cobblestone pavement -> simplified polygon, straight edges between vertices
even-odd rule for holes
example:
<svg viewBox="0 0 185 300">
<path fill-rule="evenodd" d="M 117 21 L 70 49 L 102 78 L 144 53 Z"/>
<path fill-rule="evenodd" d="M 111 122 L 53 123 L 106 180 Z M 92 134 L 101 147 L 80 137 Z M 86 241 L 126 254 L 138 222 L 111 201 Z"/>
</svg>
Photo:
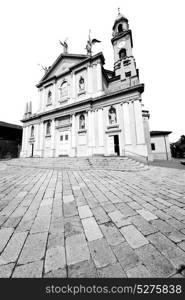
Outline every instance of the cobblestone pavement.
<svg viewBox="0 0 185 300">
<path fill-rule="evenodd" d="M 0 163 L 0 277 L 153 277 L 185 277 L 185 271 L 182 266 L 185 262 L 185 171 L 150 166 L 149 170 L 138 172 L 127 172 L 104 170 L 74 170 L 64 171 L 8 166 L 4 163 Z"/>
</svg>

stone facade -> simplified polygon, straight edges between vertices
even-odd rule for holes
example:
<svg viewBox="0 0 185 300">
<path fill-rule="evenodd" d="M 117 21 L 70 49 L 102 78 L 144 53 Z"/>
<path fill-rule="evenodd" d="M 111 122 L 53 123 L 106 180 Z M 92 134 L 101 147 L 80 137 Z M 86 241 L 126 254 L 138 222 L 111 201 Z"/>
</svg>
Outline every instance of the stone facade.
<svg viewBox="0 0 185 300">
<path fill-rule="evenodd" d="M 132 52 L 133 43 L 132 40 L 132 33 L 129 27 L 128 20 L 119 12 L 113 27 L 113 37 L 111 41 L 113 46 L 114 56 L 114 71 L 104 69 L 104 57 L 101 52 L 95 55 L 85 55 L 62 53 L 47 71 L 37 86 L 40 95 L 39 106 L 38 110 L 36 114 L 32 114 L 30 105 L 26 110 L 23 120 L 23 137 L 21 157 L 56 157 L 67 155 L 72 157 L 79 156 L 106 155 L 104 156 L 117 155 L 123 156 L 128 155 L 139 157 L 150 158 L 149 152 L 146 141 L 143 117 L 142 114 L 142 102 L 141 95 L 144 90 L 144 85 L 139 82 L 139 73 Z"/>
</svg>

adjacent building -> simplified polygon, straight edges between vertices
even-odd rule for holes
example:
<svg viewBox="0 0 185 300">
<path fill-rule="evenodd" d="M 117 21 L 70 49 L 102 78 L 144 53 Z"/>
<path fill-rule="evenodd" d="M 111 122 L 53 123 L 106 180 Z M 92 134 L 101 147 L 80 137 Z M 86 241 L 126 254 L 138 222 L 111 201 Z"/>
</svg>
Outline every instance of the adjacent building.
<svg viewBox="0 0 185 300">
<path fill-rule="evenodd" d="M 4 122 L 0 121 L 0 159 L 11 158 L 19 157 L 21 147 L 22 139 L 22 126 L 17 125 Z"/>
<path fill-rule="evenodd" d="M 28 157 L 32 156 L 37 157 L 82 156 L 103 155 L 108 156 L 113 155 L 122 156 L 126 155 L 151 159 L 152 157 L 150 144 L 150 140 L 148 141 L 149 132 L 144 127 L 144 118 L 142 112 L 142 94 L 144 90 L 144 84 L 140 83 L 139 76 L 139 70 L 137 69 L 135 59 L 132 52 L 133 46 L 132 32 L 129 27 L 128 19 L 119 12 L 113 26 L 112 39 L 111 39 L 114 55 L 114 66 L 113 70 L 108 70 L 104 67 L 105 59 L 102 52 L 92 55 L 91 48 L 93 44 L 93 40 L 89 39 L 87 47 L 87 54 L 74 54 L 68 53 L 68 48 L 65 41 L 64 51 L 56 60 L 51 67 L 47 69 L 45 74 L 37 86 L 40 96 L 38 113 L 32 114 L 31 104 L 27 105 L 23 121 L 23 137 L 21 157 Z"/>
<path fill-rule="evenodd" d="M 151 143 L 151 147 L 154 160 L 155 159 L 166 160 L 170 160 L 171 158 L 171 154 L 169 138 L 169 134 L 173 133 L 170 131 L 151 131 L 150 133 Z"/>
</svg>

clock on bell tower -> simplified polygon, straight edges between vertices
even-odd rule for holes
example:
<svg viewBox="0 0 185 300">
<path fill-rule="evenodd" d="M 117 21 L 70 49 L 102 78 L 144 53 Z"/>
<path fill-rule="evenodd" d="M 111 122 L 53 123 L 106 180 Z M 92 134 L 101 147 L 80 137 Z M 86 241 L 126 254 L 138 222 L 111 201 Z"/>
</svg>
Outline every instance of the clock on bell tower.
<svg viewBox="0 0 185 300">
<path fill-rule="evenodd" d="M 113 46 L 114 52 L 114 66 L 115 76 L 120 75 L 120 79 L 122 80 L 126 80 L 129 78 L 134 76 L 134 77 L 138 75 L 134 58 L 132 54 L 133 43 L 132 38 L 132 33 L 129 27 L 128 19 L 122 14 L 121 14 L 119 8 L 118 10 L 118 14 L 113 26 L 113 37 L 111 40 Z"/>
</svg>

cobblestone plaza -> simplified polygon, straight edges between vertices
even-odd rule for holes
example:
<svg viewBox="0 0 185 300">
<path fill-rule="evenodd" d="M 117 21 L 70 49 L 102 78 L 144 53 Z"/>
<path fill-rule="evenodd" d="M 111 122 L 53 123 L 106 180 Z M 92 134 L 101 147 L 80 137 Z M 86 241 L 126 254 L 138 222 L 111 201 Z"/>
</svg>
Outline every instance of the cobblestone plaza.
<svg viewBox="0 0 185 300">
<path fill-rule="evenodd" d="M 23 159 L 10 161 L 0 163 L 0 277 L 124 277 L 181 277 L 185 275 L 182 267 L 185 263 L 185 171 L 181 170 L 151 166 L 143 166 L 125 159 L 120 166 L 127 165 L 127 171 L 103 167 L 93 167 L 82 170 L 78 167 L 74 168 L 55 167 L 45 161 L 45 167 L 33 165 L 36 160 L 27 160 L 26 165 Z M 130 163 L 130 171 L 128 167 Z"/>
</svg>

